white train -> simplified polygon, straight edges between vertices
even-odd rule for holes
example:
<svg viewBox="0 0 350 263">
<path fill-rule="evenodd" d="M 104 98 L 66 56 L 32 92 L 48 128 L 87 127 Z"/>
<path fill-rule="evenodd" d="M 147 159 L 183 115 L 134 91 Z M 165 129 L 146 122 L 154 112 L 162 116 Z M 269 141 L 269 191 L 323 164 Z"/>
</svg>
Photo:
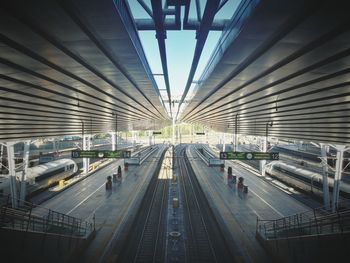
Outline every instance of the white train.
<svg viewBox="0 0 350 263">
<path fill-rule="evenodd" d="M 284 163 L 280 161 L 274 161 L 266 165 L 266 174 L 299 189 L 316 194 L 317 195 L 322 196 L 323 192 L 323 178 L 321 174 L 317 173 Z M 350 185 L 342 180 L 340 186 L 340 195 L 347 198 L 350 198 Z M 329 177 L 328 178 L 329 188 L 330 192 L 333 191 L 334 179 Z"/>
<path fill-rule="evenodd" d="M 69 159 L 60 159 L 53 161 L 33 167 L 29 168 L 28 167 L 27 182 L 29 186 L 28 190 L 34 191 L 40 189 L 49 187 L 61 180 L 71 176 L 78 171 L 78 166 L 73 160 Z M 0 196 L 7 196 L 10 192 L 9 180 L 8 177 L 0 176 Z M 22 172 L 18 172 L 16 176 L 17 181 L 19 186 L 19 182 Z"/>
</svg>

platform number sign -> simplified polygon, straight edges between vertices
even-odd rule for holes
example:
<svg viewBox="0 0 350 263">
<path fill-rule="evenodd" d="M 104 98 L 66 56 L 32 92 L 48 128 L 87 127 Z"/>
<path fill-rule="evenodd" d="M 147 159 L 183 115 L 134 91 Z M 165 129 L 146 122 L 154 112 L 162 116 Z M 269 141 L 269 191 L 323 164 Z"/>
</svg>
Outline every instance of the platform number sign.
<svg viewBox="0 0 350 263">
<path fill-rule="evenodd" d="M 274 152 L 273 154 L 272 152 L 272 160 L 279 160 L 279 153 L 278 152 Z"/>
<path fill-rule="evenodd" d="M 72 158 L 80 158 L 80 151 L 72 151 Z"/>
<path fill-rule="evenodd" d="M 131 158 L 131 151 L 123 151 L 123 158 Z"/>
<path fill-rule="evenodd" d="M 225 160 L 279 160 L 279 153 L 277 152 L 220 152 L 220 159 Z"/>
<path fill-rule="evenodd" d="M 223 160 L 228 159 L 227 154 L 227 152 L 220 152 L 220 159 L 225 159 Z"/>
</svg>

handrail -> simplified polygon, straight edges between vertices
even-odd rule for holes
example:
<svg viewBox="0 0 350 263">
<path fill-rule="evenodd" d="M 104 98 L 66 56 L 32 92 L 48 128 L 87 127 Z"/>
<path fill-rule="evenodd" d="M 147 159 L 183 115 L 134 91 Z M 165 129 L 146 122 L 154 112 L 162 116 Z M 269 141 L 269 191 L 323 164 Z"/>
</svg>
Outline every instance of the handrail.
<svg viewBox="0 0 350 263">
<path fill-rule="evenodd" d="M 156 146 L 154 147 L 149 148 L 149 150 L 142 156 L 141 157 L 139 161 L 140 166 L 151 154 L 152 154 L 160 148 L 157 146 Z"/>
<path fill-rule="evenodd" d="M 148 147 L 144 149 L 143 149 L 136 154 L 131 157 L 132 158 L 125 159 L 125 161 L 123 161 L 129 165 L 140 165 L 152 154 L 157 150 L 160 148 L 156 145 L 152 147 Z"/>
<path fill-rule="evenodd" d="M 6 221 L 12 222 L 12 228 L 18 228 L 27 232 L 30 230 L 35 231 L 39 231 L 47 233 L 54 233 L 67 234 L 67 231 L 74 235 L 82 236 L 93 231 L 92 223 L 87 221 L 83 222 L 82 219 L 74 217 L 58 212 L 52 210 L 23 200 L 23 205 L 18 209 L 11 208 L 9 200 L 8 203 L 2 207 L 0 211 L 1 215 L 1 227 L 7 227 Z M 59 227 L 55 228 L 52 227 Z"/>
<path fill-rule="evenodd" d="M 221 160 L 213 154 L 205 147 L 204 146 L 200 149 L 204 150 L 202 154 L 196 146 L 195 149 L 200 158 L 209 166 L 222 166 L 220 165 L 224 164 L 224 160 Z"/>
<path fill-rule="evenodd" d="M 330 213 L 324 209 L 324 206 L 310 211 L 305 212 L 274 220 L 264 220 L 257 218 L 256 233 L 265 238 L 273 238 L 297 236 L 312 234 L 318 235 L 328 233 L 335 233 L 342 232 L 348 228 L 350 232 L 350 209 L 344 210 L 345 211 L 338 210 L 334 213 Z M 327 228 L 329 225 L 331 229 Z"/>
</svg>

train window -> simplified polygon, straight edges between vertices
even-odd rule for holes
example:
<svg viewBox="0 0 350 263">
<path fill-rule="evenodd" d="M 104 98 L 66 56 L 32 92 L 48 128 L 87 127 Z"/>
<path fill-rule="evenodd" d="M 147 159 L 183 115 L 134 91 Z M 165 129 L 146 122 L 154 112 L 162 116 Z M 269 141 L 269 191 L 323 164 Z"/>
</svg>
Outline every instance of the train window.
<svg viewBox="0 0 350 263">
<path fill-rule="evenodd" d="M 55 175 L 56 175 L 65 171 L 65 167 L 61 167 L 63 168 L 60 168 L 56 170 L 54 170 L 50 172 L 45 173 L 35 178 L 36 181 L 39 181 Z"/>
<path fill-rule="evenodd" d="M 70 166 L 70 170 L 73 170 L 74 168 L 74 164 L 71 164 Z"/>
</svg>

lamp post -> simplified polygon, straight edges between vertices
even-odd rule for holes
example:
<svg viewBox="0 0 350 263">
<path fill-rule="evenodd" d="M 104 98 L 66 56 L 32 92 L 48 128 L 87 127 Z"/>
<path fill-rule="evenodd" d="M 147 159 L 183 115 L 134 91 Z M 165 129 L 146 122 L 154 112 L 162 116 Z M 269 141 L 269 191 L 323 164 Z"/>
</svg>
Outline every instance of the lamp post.
<svg viewBox="0 0 350 263">
<path fill-rule="evenodd" d="M 268 133 L 268 126 L 272 127 L 273 125 L 273 121 L 268 121 L 266 124 L 266 133 L 265 137 L 266 143 L 266 147 L 267 147 Z M 266 152 L 266 149 L 265 150 Z"/>
</svg>

